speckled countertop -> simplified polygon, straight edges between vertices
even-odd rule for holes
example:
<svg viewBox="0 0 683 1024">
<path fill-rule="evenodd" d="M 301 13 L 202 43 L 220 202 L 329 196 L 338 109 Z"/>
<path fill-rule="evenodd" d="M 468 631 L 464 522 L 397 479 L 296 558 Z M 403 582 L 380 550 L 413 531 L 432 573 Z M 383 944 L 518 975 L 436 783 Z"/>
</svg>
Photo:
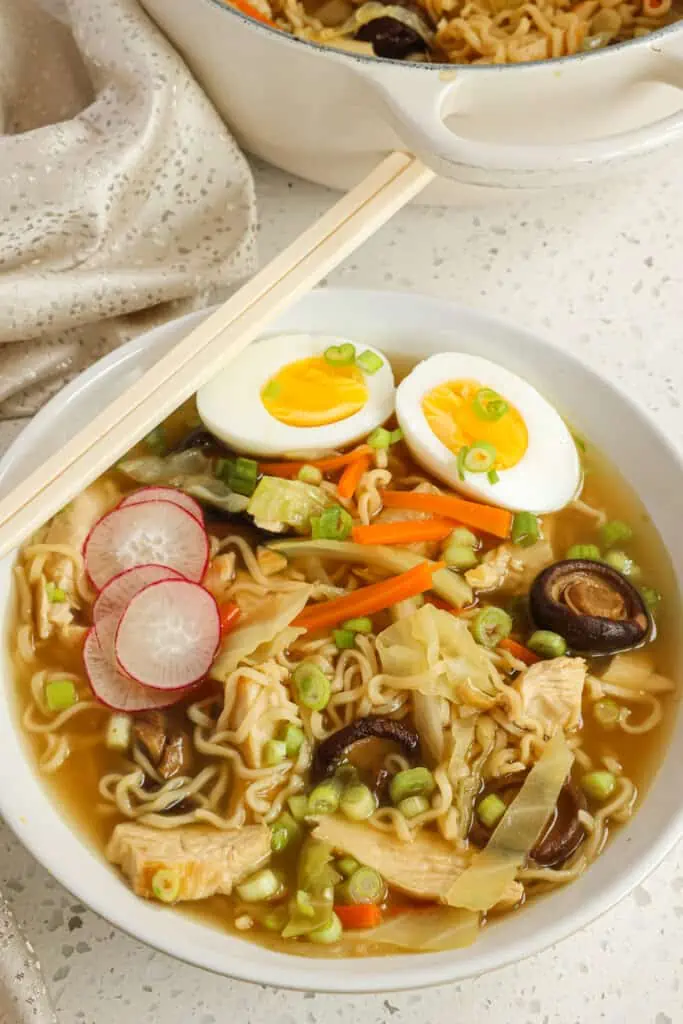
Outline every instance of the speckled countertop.
<svg viewBox="0 0 683 1024">
<path fill-rule="evenodd" d="M 143 947 L 76 903 L 0 826 L 0 885 L 40 956 L 61 1024 L 218 1024 L 228 1020 L 248 1024 L 386 1024 L 453 1024 L 683 1024 L 683 844 L 628 898 L 582 933 L 523 963 L 458 985 L 424 992 L 357 997 L 302 995 L 257 987 L 212 976 Z M 680 152 L 646 176 L 587 190 L 514 200 L 502 206 L 463 210 L 412 208 L 401 213 L 330 278 L 330 284 L 422 290 L 503 314 L 577 351 L 583 359 L 625 387 L 654 412 L 670 437 L 683 447 L 683 425 L 679 396 L 683 391 L 683 181 Z M 330 196 L 322 189 L 291 180 L 271 169 L 256 169 L 262 219 L 261 257 L 272 255 L 329 204 Z M 0 448 L 11 440 L 19 426 L 0 423 Z"/>
</svg>

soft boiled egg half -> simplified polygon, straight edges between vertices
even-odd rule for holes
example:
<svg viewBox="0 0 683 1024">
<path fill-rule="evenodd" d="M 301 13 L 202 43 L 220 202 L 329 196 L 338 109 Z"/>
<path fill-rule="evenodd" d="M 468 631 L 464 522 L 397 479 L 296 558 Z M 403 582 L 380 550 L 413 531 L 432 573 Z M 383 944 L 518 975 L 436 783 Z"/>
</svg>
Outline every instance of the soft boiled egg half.
<svg viewBox="0 0 683 1024">
<path fill-rule="evenodd" d="M 275 455 L 297 457 L 325 453 L 351 444 L 363 438 L 393 414 L 395 393 L 393 373 L 387 358 L 374 348 L 335 337 L 291 334 L 270 337 L 247 349 L 197 392 L 198 413 L 208 430 L 230 447 L 240 452 L 258 457 Z"/>
<path fill-rule="evenodd" d="M 562 508 L 577 495 L 581 481 L 581 467 L 575 442 L 559 414 L 531 385 L 499 365 L 477 356 L 454 352 L 436 355 L 417 365 L 397 389 L 396 412 L 407 443 L 415 459 L 438 478 L 469 497 L 515 511 L 552 512 Z"/>
</svg>

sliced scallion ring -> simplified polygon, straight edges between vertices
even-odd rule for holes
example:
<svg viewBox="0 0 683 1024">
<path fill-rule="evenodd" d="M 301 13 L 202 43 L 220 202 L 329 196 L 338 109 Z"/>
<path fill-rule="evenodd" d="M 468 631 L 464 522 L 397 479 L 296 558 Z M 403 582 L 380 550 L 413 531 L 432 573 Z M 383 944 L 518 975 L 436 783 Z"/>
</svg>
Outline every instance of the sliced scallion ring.
<svg viewBox="0 0 683 1024">
<path fill-rule="evenodd" d="M 490 443 L 483 441 L 477 441 L 469 447 L 464 457 L 463 462 L 465 471 L 473 473 L 487 473 L 494 468 L 497 453 L 495 447 Z"/>
<path fill-rule="evenodd" d="M 490 422 L 495 422 L 501 419 L 509 410 L 509 406 L 508 402 L 492 389 L 486 388 L 482 388 L 476 394 L 472 402 L 473 409 L 479 418 Z"/>
<path fill-rule="evenodd" d="M 324 353 L 324 358 L 329 365 L 336 366 L 343 366 L 350 365 L 354 362 L 356 355 L 355 347 L 352 343 L 348 342 L 340 345 L 328 347 Z"/>
</svg>

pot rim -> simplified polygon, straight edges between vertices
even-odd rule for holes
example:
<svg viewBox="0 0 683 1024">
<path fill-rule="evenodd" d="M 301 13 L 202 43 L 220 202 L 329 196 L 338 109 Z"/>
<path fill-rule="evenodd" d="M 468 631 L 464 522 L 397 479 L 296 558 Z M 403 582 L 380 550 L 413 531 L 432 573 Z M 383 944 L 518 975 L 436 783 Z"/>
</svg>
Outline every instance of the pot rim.
<svg viewBox="0 0 683 1024">
<path fill-rule="evenodd" d="M 285 45 L 309 48 L 319 56 L 326 56 L 343 63 L 347 62 L 377 69 L 387 65 L 402 69 L 410 68 L 424 72 L 431 71 L 459 73 L 465 70 L 469 73 L 484 72 L 503 74 L 514 71 L 527 73 L 538 67 L 551 65 L 560 68 L 571 62 L 580 63 L 622 53 L 626 50 L 642 49 L 650 46 L 653 40 L 660 41 L 683 31 L 683 19 L 658 29 L 646 36 L 631 39 L 606 47 L 562 57 L 511 64 L 455 64 L 444 62 L 426 62 L 410 61 L 351 53 L 327 45 L 304 39 L 259 21 L 240 11 L 227 0 L 199 0 L 239 19 L 260 33 L 275 37 Z"/>
</svg>

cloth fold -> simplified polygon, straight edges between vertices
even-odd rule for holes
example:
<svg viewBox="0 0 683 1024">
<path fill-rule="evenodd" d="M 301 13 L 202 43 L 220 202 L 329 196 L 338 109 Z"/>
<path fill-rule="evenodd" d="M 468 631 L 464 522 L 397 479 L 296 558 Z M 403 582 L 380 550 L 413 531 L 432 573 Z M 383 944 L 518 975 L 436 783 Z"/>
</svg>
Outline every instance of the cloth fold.
<svg viewBox="0 0 683 1024">
<path fill-rule="evenodd" d="M 245 160 L 222 121 L 177 54 L 134 0 L 31 0 L 0 0 L 0 418 L 28 415 L 80 370 L 136 333 L 221 297 L 254 269 L 255 204 L 252 178 Z"/>
</svg>

